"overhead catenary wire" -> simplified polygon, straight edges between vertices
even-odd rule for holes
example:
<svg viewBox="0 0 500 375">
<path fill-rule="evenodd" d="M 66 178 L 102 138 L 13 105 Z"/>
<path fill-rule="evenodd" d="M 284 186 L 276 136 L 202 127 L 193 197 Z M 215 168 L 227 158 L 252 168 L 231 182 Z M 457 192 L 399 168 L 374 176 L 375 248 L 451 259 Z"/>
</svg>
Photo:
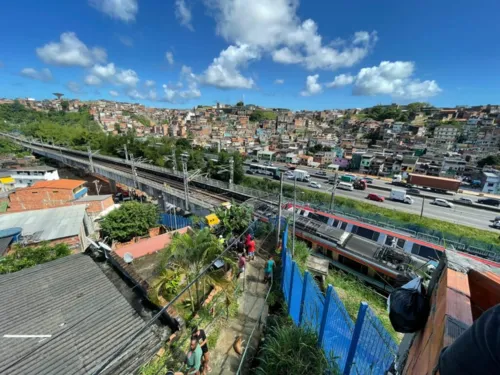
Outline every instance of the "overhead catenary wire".
<svg viewBox="0 0 500 375">
<path fill-rule="evenodd" d="M 207 273 L 214 264 L 223 257 L 225 253 L 233 247 L 232 244 L 227 246 L 221 254 L 220 254 L 207 266 L 190 282 L 168 303 L 152 318 L 142 327 L 135 332 L 125 343 L 112 353 L 110 357 L 100 366 L 96 370 L 92 372 L 92 375 L 99 375 L 112 363 L 116 360 L 121 353 L 139 336 L 158 319 L 186 292 L 206 273 Z M 253 220 L 248 228 L 236 238 L 239 240 L 243 235 L 249 231 L 253 223 Z"/>
</svg>

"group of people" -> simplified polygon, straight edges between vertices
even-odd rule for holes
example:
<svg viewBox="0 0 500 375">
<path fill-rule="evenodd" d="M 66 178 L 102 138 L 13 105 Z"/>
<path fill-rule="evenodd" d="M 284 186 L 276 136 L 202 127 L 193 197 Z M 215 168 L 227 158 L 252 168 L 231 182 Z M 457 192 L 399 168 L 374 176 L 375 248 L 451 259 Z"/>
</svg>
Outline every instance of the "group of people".
<svg viewBox="0 0 500 375">
<path fill-rule="evenodd" d="M 173 375 L 204 375 L 208 373 L 212 372 L 212 370 L 209 366 L 209 354 L 206 334 L 204 330 L 197 327 L 192 328 L 192 334 L 190 344 L 190 348 L 187 354 L 186 363 L 187 368 L 186 372 L 177 372 Z"/>
<path fill-rule="evenodd" d="M 238 256 L 238 267 L 239 269 L 238 278 L 245 270 L 247 259 L 249 261 L 254 260 L 255 254 L 255 241 L 250 233 L 248 233 L 244 241 L 238 241 L 236 244 L 239 255 Z M 274 259 L 272 254 L 267 261 L 264 272 L 264 282 L 267 283 L 271 279 L 273 270 L 275 265 Z"/>
</svg>

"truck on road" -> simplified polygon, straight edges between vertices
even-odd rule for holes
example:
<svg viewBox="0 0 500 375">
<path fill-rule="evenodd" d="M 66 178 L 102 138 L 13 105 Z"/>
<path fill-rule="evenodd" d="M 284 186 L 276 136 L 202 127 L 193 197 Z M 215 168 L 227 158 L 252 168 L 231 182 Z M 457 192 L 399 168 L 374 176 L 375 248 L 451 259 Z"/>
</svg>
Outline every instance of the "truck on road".
<svg viewBox="0 0 500 375">
<path fill-rule="evenodd" d="M 392 188 L 390 195 L 390 200 L 404 203 L 409 204 L 413 204 L 414 202 L 413 198 L 407 194 L 405 190 L 393 189 Z"/>
<path fill-rule="evenodd" d="M 413 174 L 409 174 L 408 183 L 412 185 L 426 188 L 430 188 L 432 192 L 445 193 L 448 191 L 457 192 L 460 187 L 461 181 L 456 179 L 444 178 L 425 175 Z"/>
<path fill-rule="evenodd" d="M 366 190 L 367 188 L 367 184 L 365 180 L 360 179 L 353 181 L 353 185 L 354 189 L 361 190 Z"/>
<path fill-rule="evenodd" d="M 298 180 L 296 181 L 309 182 L 310 178 L 310 174 L 306 171 L 304 170 L 297 169 L 293 170 L 294 175 L 293 176 Z"/>
</svg>

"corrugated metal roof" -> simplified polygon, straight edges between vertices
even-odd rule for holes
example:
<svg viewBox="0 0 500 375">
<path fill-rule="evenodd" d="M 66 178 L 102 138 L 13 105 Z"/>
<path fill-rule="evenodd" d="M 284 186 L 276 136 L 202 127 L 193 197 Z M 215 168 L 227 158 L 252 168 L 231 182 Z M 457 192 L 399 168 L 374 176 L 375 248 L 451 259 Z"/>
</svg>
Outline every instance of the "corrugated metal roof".
<svg viewBox="0 0 500 375">
<path fill-rule="evenodd" d="M 106 199 L 110 197 L 112 197 L 112 195 L 108 194 L 106 195 L 88 195 L 77 200 L 78 202 L 97 201 L 101 201 Z"/>
<path fill-rule="evenodd" d="M 0 373 L 12 375 L 50 375 L 87 374 L 97 369 L 111 354 L 118 347 L 134 333 L 145 325 L 145 321 L 141 318 L 91 258 L 83 254 L 68 256 L 51 262 L 6 275 L 0 275 L 0 327 Z M 148 358 L 157 350 L 160 340 L 148 327 L 129 347 L 118 362 L 119 370 L 115 367 L 107 370 L 107 373 L 131 374 Z M 4 335 L 52 335 L 47 338 L 8 338 Z"/>
<path fill-rule="evenodd" d="M 76 205 L 74 206 L 69 206 L 39 210 L 26 211 L 15 213 L 9 213 L 0 215 L 0 229 L 5 229 L 13 227 L 19 227 L 23 228 L 22 236 L 30 235 L 36 232 L 40 232 L 39 241 L 45 241 L 78 235 L 84 218 L 86 206 L 82 205 Z"/>
</svg>

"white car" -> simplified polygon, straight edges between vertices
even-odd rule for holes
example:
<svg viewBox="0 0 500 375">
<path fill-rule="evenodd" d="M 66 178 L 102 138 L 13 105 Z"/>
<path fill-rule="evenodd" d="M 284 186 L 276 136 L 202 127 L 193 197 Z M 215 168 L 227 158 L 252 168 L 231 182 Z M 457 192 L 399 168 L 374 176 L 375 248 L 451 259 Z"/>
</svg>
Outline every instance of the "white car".
<svg viewBox="0 0 500 375">
<path fill-rule="evenodd" d="M 308 186 L 315 188 L 319 188 L 317 189 L 321 188 L 321 184 L 318 183 L 314 181 L 310 181 L 312 182 L 309 182 Z"/>
<path fill-rule="evenodd" d="M 436 199 L 432 202 L 430 203 L 432 204 L 444 207 L 453 208 L 454 208 L 454 205 L 450 202 L 444 199 L 438 198 L 434 198 Z"/>
<path fill-rule="evenodd" d="M 471 198 L 462 197 L 457 200 L 463 204 L 472 205 L 474 204 Z"/>
</svg>

